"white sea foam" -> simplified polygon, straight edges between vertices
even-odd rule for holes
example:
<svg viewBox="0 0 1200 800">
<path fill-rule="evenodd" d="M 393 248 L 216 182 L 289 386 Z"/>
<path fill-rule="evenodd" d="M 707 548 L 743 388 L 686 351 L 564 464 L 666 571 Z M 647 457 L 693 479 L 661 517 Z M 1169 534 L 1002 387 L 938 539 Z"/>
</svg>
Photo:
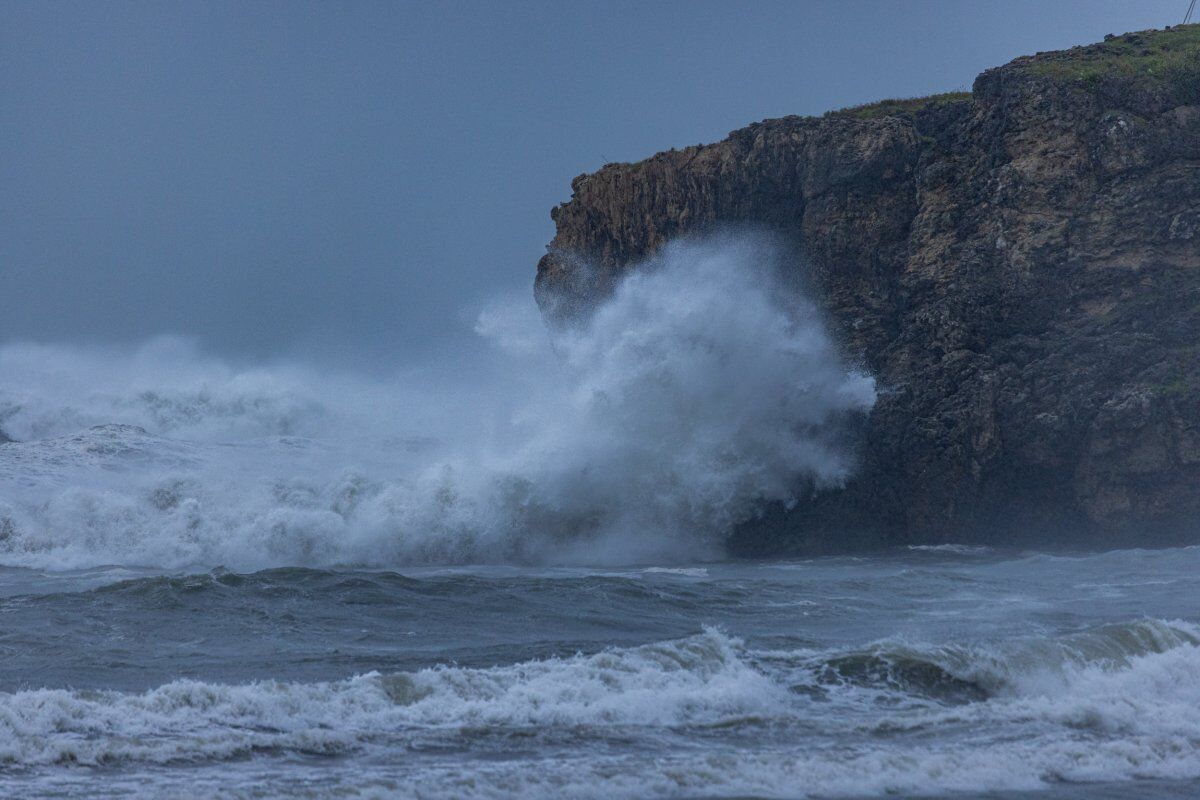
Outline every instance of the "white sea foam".
<svg viewBox="0 0 1200 800">
<path fill-rule="evenodd" d="M 951 544 L 941 544 L 939 545 L 911 545 L 906 548 L 911 551 L 952 554 L 957 555 L 985 555 L 994 552 L 991 547 L 975 545 Z"/>
<path fill-rule="evenodd" d="M 674 575 L 703 578 L 708 576 L 708 569 L 701 567 L 648 567 L 641 571 L 646 574 L 661 574 Z"/>
<path fill-rule="evenodd" d="M 773 281 L 775 251 L 765 239 L 742 238 L 675 243 L 624 281 L 588 322 L 547 335 L 531 305 L 494 304 L 480 316 L 477 329 L 495 342 L 501 365 L 475 380 L 413 372 L 389 381 L 325 373 L 294 365 L 244 368 L 207 356 L 187 342 L 164 338 L 131 350 L 12 344 L 0 348 L 0 426 L 20 443 L 0 445 L 0 563 L 52 568 L 115 564 L 173 567 L 202 564 L 249 568 L 278 565 L 387 564 L 518 561 L 630 562 L 714 556 L 724 535 L 768 500 L 790 502 L 800 487 L 837 485 L 854 468 L 853 457 L 836 435 L 848 417 L 870 409 L 874 382 L 842 361 L 813 304 Z"/>
<path fill-rule="evenodd" d="M 775 713 L 788 694 L 738 656 L 738 643 L 715 630 L 687 639 L 595 654 L 484 669 L 444 667 L 386 676 L 373 673 L 334 683 L 299 684 L 270 681 L 234 686 L 180 680 L 141 694 L 36 690 L 0 695 L 0 763 L 102 763 L 114 760 L 161 762 L 225 758 L 265 747 L 336 753 L 380 739 L 435 730 L 497 726 L 660 726 L 723 723 L 750 715 Z"/>
<path fill-rule="evenodd" d="M 988 657 L 966 666 L 1001 677 L 1004 688 L 986 699 L 964 704 L 910 704 L 894 692 L 892 719 L 880 719 L 878 698 L 862 696 L 879 734 L 865 737 L 837 697 L 820 701 L 792 684 L 802 672 L 778 667 L 780 654 L 761 654 L 713 629 L 679 641 L 482 669 L 445 667 L 392 676 L 372 674 L 332 683 L 296 684 L 265 682 L 236 686 L 179 681 L 145 693 L 29 691 L 0 695 L 0 760 L 14 766 L 218 761 L 258 750 L 359 754 L 368 757 L 345 790 L 368 796 L 376 789 L 420 797 L 842 796 L 1032 789 L 1057 781 L 1120 781 L 1135 778 L 1200 779 L 1200 651 L 1191 625 L 1150 621 L 1087 633 L 1125 653 L 1120 659 L 1081 655 L 1081 636 L 1057 643 L 1058 655 L 1035 667 Z M 599 742 L 609 734 L 636 745 L 615 756 L 599 749 L 565 759 L 510 757 L 471 761 L 420 760 L 425 750 L 468 739 L 512 736 L 516 731 L 533 742 L 580 735 Z M 761 727 L 747 751 L 733 737 L 696 751 L 682 746 L 657 751 L 658 743 L 678 734 L 681 742 L 738 726 Z M 386 759 L 384 768 L 368 759 L 374 747 L 408 750 L 410 757 Z M 968 723 L 972 736 L 929 739 Z M 800 668 L 816 654 L 798 651 L 791 666 Z M 923 654 L 936 662 L 946 651 L 934 647 Z M 824 689 L 836 695 L 843 688 L 826 680 Z"/>
</svg>

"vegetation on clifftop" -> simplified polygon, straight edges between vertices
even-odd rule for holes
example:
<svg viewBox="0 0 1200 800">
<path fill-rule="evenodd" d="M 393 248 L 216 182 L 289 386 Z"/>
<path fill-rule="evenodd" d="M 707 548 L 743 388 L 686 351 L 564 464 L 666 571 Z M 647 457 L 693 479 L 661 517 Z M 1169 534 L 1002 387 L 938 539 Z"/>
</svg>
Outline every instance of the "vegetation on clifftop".
<svg viewBox="0 0 1200 800">
<path fill-rule="evenodd" d="M 1178 102 L 1187 104 L 1200 103 L 1200 25 L 1187 25 L 1169 29 L 1137 32 L 1112 37 L 1103 42 L 1051 53 L 1045 53 L 1026 59 L 1026 67 L 1035 74 L 1067 79 L 1089 85 L 1115 80 L 1141 85 L 1165 82 Z"/>
<path fill-rule="evenodd" d="M 1166 87 L 1172 99 L 1179 104 L 1200 104 L 1200 24 L 1130 33 L 1111 37 L 1104 42 L 1026 57 L 1013 62 L 1034 74 L 1076 82 L 1088 86 L 1119 84 L 1131 89 L 1143 89 L 1158 84 Z M 825 117 L 850 117 L 860 119 L 876 119 L 890 116 L 911 119 L 921 111 L 972 100 L 972 92 L 948 92 L 921 97 L 894 98 L 826 112 Z"/>
<path fill-rule="evenodd" d="M 971 92 L 948 92 L 920 97 L 887 99 L 871 103 L 827 112 L 824 116 L 848 116 L 863 119 L 871 119 L 892 116 L 910 118 L 923 109 L 972 100 Z"/>
</svg>

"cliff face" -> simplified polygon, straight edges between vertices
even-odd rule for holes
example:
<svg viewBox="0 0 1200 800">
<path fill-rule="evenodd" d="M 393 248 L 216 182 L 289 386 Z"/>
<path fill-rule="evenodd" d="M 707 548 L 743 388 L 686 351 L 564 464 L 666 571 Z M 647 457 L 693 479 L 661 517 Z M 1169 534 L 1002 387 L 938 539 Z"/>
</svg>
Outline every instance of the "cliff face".
<svg viewBox="0 0 1200 800">
<path fill-rule="evenodd" d="M 792 241 L 849 354 L 869 366 L 883 390 L 865 431 L 859 473 L 845 488 L 813 495 L 791 512 L 776 508 L 735 535 L 733 544 L 743 552 L 831 550 L 896 543 L 954 541 L 1023 542 L 1074 537 L 1077 542 L 1151 543 L 1200 534 L 1200 25 L 1117 37 L 1103 44 L 1023 58 L 979 75 L 970 94 L 888 102 L 813 118 L 791 117 L 750 125 L 717 144 L 664 152 L 637 164 L 614 164 L 574 180 L 572 200 L 552 211 L 558 232 L 537 269 L 536 296 L 551 318 L 585 312 L 628 267 L 674 236 L 734 222 L 769 227 Z"/>
</svg>

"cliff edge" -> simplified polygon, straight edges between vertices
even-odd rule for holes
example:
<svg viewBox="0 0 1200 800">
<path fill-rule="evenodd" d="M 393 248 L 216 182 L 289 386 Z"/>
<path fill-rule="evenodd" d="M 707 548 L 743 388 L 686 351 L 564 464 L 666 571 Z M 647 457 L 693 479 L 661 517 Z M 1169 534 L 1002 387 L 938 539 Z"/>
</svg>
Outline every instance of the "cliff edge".
<svg viewBox="0 0 1200 800">
<path fill-rule="evenodd" d="M 552 210 L 558 232 L 538 266 L 536 292 L 544 313 L 556 319 L 584 313 L 634 264 L 672 237 L 729 224 L 750 224 L 775 230 L 792 244 L 849 355 L 869 367 L 883 389 L 863 436 L 860 468 L 845 488 L 813 494 L 793 509 L 774 508 L 733 536 L 734 551 L 748 553 L 832 551 L 884 545 L 939 542 L 1149 544 L 1200 538 L 1200 25 L 1110 37 L 1103 43 L 1021 58 L 977 77 L 972 92 L 874 104 L 810 118 L 788 117 L 749 125 L 719 143 L 660 153 L 636 164 L 613 164 L 574 179 L 572 200 Z"/>
</svg>

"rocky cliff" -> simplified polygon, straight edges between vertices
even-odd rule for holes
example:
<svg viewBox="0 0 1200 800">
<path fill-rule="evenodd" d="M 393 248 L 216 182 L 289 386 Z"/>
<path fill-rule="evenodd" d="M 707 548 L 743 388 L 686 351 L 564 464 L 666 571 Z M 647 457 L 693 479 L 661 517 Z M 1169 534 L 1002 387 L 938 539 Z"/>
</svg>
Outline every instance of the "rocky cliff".
<svg viewBox="0 0 1200 800">
<path fill-rule="evenodd" d="M 552 211 L 558 232 L 538 266 L 536 293 L 545 313 L 557 319 L 587 312 L 625 270 L 673 236 L 747 222 L 777 231 L 791 243 L 850 355 L 870 368 L 883 390 L 863 435 L 860 470 L 845 488 L 813 494 L 793 510 L 771 509 L 732 538 L 736 550 L 751 553 L 821 551 L 890 544 L 943 541 L 1145 543 L 1200 537 L 1200 25 L 1108 37 L 1104 43 L 1022 58 L 978 76 L 971 92 L 875 104 L 810 118 L 790 117 L 753 124 L 714 144 L 664 152 L 636 164 L 613 164 L 573 180 L 573 198 Z"/>
</svg>

